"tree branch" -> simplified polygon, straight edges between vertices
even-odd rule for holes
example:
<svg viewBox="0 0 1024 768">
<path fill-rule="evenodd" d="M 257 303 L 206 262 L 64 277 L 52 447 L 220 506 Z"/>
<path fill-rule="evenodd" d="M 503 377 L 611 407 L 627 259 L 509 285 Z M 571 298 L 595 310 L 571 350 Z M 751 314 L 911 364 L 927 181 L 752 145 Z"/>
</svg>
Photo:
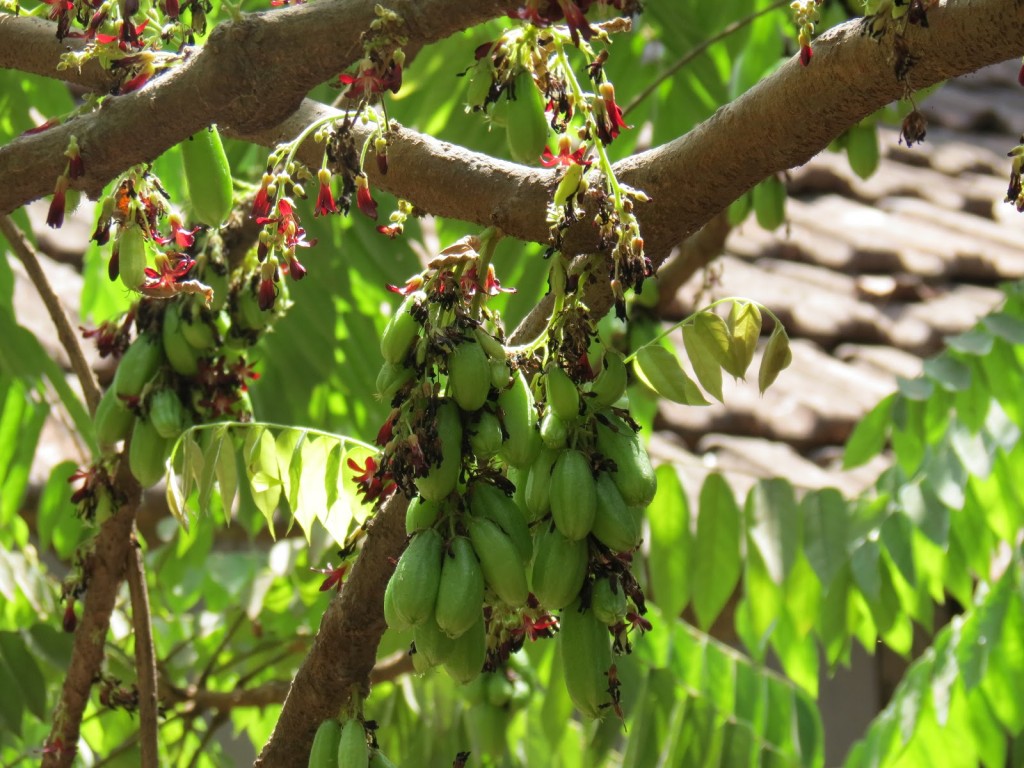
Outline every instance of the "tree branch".
<svg viewBox="0 0 1024 768">
<path fill-rule="evenodd" d="M 896 80 L 888 57 L 889 44 L 867 38 L 856 20 L 828 31 L 816 40 L 813 64 L 803 68 L 795 58 L 685 136 L 620 162 L 615 169 L 623 181 L 646 191 L 653 201 L 640 207 L 639 214 L 649 252 L 658 259 L 755 184 L 770 175 L 806 162 L 849 126 L 904 94 L 904 85 Z M 347 60 L 332 55 L 329 68 L 316 61 L 314 77 L 293 66 L 276 69 L 282 50 L 301 63 L 310 59 L 304 46 L 255 46 L 252 40 L 278 34 L 277 17 L 271 14 L 217 27 L 206 49 L 139 93 L 111 99 L 100 112 L 0 148 L 0 177 L 11 180 L 0 192 L 0 213 L 47 193 L 63 167 L 63 152 L 73 128 L 87 161 L 86 190 L 95 194 L 106 181 L 131 164 L 149 159 L 207 124 L 217 121 L 228 134 L 269 145 L 291 137 L 330 107 L 306 102 L 294 117 L 281 122 L 288 110 L 277 103 L 282 93 L 296 93 L 343 67 Z M 428 213 L 499 228 L 517 238 L 545 243 L 548 235 L 543 213 L 557 174 L 505 162 L 399 128 L 389 149 L 389 172 L 385 177 L 368 167 L 372 184 L 408 200 Z M 907 40 L 917 61 L 908 78 L 917 89 L 1024 54 L 1024 6 L 1013 0 L 983 0 L 970 4 L 942 5 L 929 11 L 929 29 L 907 28 Z M 430 28 L 431 40 L 497 11 L 497 1 L 462 2 L 452 8 L 441 0 L 422 3 L 422 17 L 444 5 L 447 24 Z M 320 19 L 314 14 L 335 4 L 311 4 L 277 11 L 285 20 L 280 29 L 293 31 L 289 12 L 304 10 L 340 39 L 338 48 L 350 47 L 360 26 L 353 14 L 348 27 L 330 27 L 337 14 Z M 594 229 L 584 222 L 567 233 L 566 248 L 573 253 L 596 248 Z M 219 68 L 243 62 L 249 71 L 274 72 L 274 89 L 248 77 L 224 78 Z M 351 0 L 336 5 L 351 8 L 361 4 Z"/>
<path fill-rule="evenodd" d="M 93 683 L 99 673 L 104 656 L 104 645 L 119 586 L 123 578 L 131 544 L 135 513 L 142 491 L 128 470 L 127 461 L 121 461 L 115 481 L 117 489 L 128 491 L 127 498 L 114 515 L 103 524 L 88 555 L 83 569 L 88 579 L 83 614 L 75 633 L 71 660 L 54 716 L 48 744 L 52 749 L 43 756 L 42 768 L 67 768 L 72 764 L 79 736 L 81 721 Z"/>
<path fill-rule="evenodd" d="M 178 64 L 138 91 L 107 99 L 100 109 L 34 135 L 22 136 L 0 149 L 0 176 L 5 182 L 0 192 L 0 215 L 49 193 L 66 164 L 64 152 L 72 135 L 78 138 L 86 174 L 71 185 L 96 198 L 106 183 L 131 165 L 152 161 L 167 149 L 214 122 L 226 130 L 249 131 L 277 124 L 294 111 L 310 89 L 336 75 L 363 56 L 361 35 L 376 17 L 372 0 L 335 0 L 329 3 L 295 5 L 266 13 L 250 14 L 238 21 L 219 23 L 200 50 L 186 49 Z M 412 56 L 420 46 L 502 14 L 508 0 L 391 0 L 387 5 L 403 19 L 399 32 L 410 39 L 405 52 Z M 0 29 L 38 33 L 38 24 L 22 25 L 6 16 Z M 74 73 L 53 71 L 51 76 L 72 78 Z"/>
<path fill-rule="evenodd" d="M 333 598 L 324 615 L 312 649 L 302 664 L 292 683 L 274 731 L 255 764 L 261 768 L 305 767 L 314 733 L 320 722 L 337 715 L 342 706 L 354 696 L 365 697 L 369 692 L 369 677 L 375 665 L 377 647 L 386 627 L 383 614 L 383 595 L 387 583 L 406 542 L 404 518 L 408 500 L 396 494 L 378 511 L 368 529 L 365 543 L 340 594 Z"/>
<path fill-rule="evenodd" d="M 135 639 L 135 652 L 138 687 L 142 768 L 159 768 L 156 663 L 152 632 L 150 606 L 143 561 L 134 531 L 128 551 L 128 560 L 126 571 L 132 606 L 132 617 Z"/>
</svg>

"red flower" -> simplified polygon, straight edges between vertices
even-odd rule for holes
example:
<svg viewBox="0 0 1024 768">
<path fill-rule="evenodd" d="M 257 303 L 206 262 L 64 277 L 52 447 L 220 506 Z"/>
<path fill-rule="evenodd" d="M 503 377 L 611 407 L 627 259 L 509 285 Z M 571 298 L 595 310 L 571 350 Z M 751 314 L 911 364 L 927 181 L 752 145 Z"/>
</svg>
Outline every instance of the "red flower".
<svg viewBox="0 0 1024 768">
<path fill-rule="evenodd" d="M 77 626 L 77 618 L 74 605 L 74 599 L 69 599 L 66 606 L 62 621 L 62 627 L 66 633 L 73 633 Z M 55 751 L 61 752 L 66 751 L 62 746 L 58 747 L 59 742 L 54 745 Z"/>
<path fill-rule="evenodd" d="M 390 473 L 379 473 L 379 466 L 377 460 L 372 456 L 367 458 L 362 468 L 352 457 L 347 460 L 347 465 L 355 474 L 354 479 L 364 497 L 365 501 L 371 502 L 390 495 L 397 487 L 395 483 L 391 481 Z"/>
<path fill-rule="evenodd" d="M 601 101 L 595 104 L 594 116 L 597 123 L 598 136 L 603 144 L 607 145 L 617 137 L 622 129 L 631 127 L 624 123 L 622 109 L 616 104 L 614 86 L 609 83 L 601 83 L 600 88 Z"/>
<path fill-rule="evenodd" d="M 157 270 L 147 266 L 144 270 L 147 279 L 139 289 L 145 295 L 160 298 L 167 298 L 178 294 L 180 289 L 179 283 L 184 282 L 186 276 L 195 264 L 194 260 L 183 254 L 162 255 L 157 256 Z M 172 261 L 171 255 L 175 257 Z"/>
<path fill-rule="evenodd" d="M 44 122 L 40 125 L 24 131 L 22 135 L 33 135 L 44 131 L 61 124 L 61 120 L 58 118 L 54 118 Z"/>
<path fill-rule="evenodd" d="M 465 296 L 473 296 L 481 289 L 486 295 L 493 296 L 499 293 L 516 293 L 516 288 L 502 288 L 500 282 L 497 278 L 493 265 L 489 264 L 486 277 L 481 285 L 475 266 L 469 268 L 460 279 L 460 288 Z"/>
<path fill-rule="evenodd" d="M 386 236 L 391 239 L 395 239 L 403 233 L 404 229 L 404 225 L 401 223 L 393 223 L 386 225 L 379 225 L 375 228 L 379 233 Z"/>
<path fill-rule="evenodd" d="M 338 211 L 334 197 L 331 188 L 331 174 L 327 169 L 323 168 L 318 171 L 319 189 L 314 214 L 314 216 L 328 215 Z"/>
<path fill-rule="evenodd" d="M 388 90 L 396 94 L 402 85 L 402 63 L 393 58 L 384 70 L 380 71 L 379 65 L 364 59 L 357 74 L 342 73 L 339 77 L 340 84 L 350 86 L 343 95 L 348 99 L 368 98 Z"/>
<path fill-rule="evenodd" d="M 357 206 L 361 212 L 372 219 L 376 220 L 378 216 L 377 205 L 371 194 L 366 177 L 361 175 L 356 177 L 357 197 Z"/>
<path fill-rule="evenodd" d="M 800 61 L 802 65 L 806 67 L 811 61 L 813 53 L 810 44 L 803 44 L 800 49 Z"/>
<path fill-rule="evenodd" d="M 273 181 L 273 176 L 268 173 L 264 175 L 261 185 L 254 199 L 253 205 L 250 216 L 257 219 L 268 217 L 271 212 L 271 203 L 269 197 L 268 187 Z"/>
<path fill-rule="evenodd" d="M 382 447 L 392 440 L 394 424 L 399 414 L 399 410 L 393 409 L 379 430 L 375 440 L 376 444 Z"/>
<path fill-rule="evenodd" d="M 587 166 L 591 165 L 593 161 L 584 159 L 587 149 L 586 144 L 582 144 L 577 148 L 575 152 L 570 152 L 570 139 L 564 135 L 559 138 L 559 152 L 557 156 L 552 153 L 550 149 L 546 146 L 540 160 L 541 164 L 547 167 L 553 167 L 557 165 L 568 166 L 573 164 Z"/>
<path fill-rule="evenodd" d="M 258 305 L 261 311 L 267 311 L 273 309 L 277 294 L 277 287 L 273 278 L 262 278 L 259 284 L 258 291 Z"/>
<path fill-rule="evenodd" d="M 335 588 L 340 594 L 343 584 L 343 578 L 347 572 L 349 565 L 345 563 L 340 564 L 335 568 L 329 562 L 326 569 L 321 569 L 311 568 L 310 570 L 327 575 L 327 578 L 322 583 L 319 589 L 322 592 Z"/>
<path fill-rule="evenodd" d="M 293 252 L 288 255 L 285 267 L 286 272 L 295 280 L 301 280 L 307 273 L 307 269 L 298 261 Z"/>
<path fill-rule="evenodd" d="M 54 193 L 53 199 L 49 208 L 46 221 L 47 225 L 52 228 L 59 228 L 63 225 L 66 203 L 66 193 L 69 183 L 69 179 L 67 175 L 62 175 L 58 177 Z"/>
<path fill-rule="evenodd" d="M 169 222 L 172 231 L 170 237 L 164 237 L 155 231 L 151 233 L 153 240 L 161 245 L 167 245 L 173 243 L 175 247 L 186 250 L 192 247 L 194 243 L 194 235 L 200 231 L 201 227 L 197 226 L 189 230 L 185 229 L 183 223 L 177 214 L 173 213 L 169 215 Z"/>
<path fill-rule="evenodd" d="M 408 296 L 421 288 L 424 282 L 423 276 L 417 275 L 410 278 L 404 285 L 400 287 L 389 283 L 386 287 L 388 291 L 399 294 L 403 296 Z"/>
</svg>

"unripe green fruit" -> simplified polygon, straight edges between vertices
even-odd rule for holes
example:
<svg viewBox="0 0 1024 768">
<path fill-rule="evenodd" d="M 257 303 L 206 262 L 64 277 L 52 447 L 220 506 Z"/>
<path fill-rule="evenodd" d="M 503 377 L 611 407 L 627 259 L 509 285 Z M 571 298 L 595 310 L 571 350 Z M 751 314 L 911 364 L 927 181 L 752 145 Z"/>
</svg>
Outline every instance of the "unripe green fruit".
<svg viewBox="0 0 1024 768">
<path fill-rule="evenodd" d="M 421 330 L 421 326 L 412 314 L 412 310 L 419 304 L 426 300 L 426 296 L 422 291 L 417 291 L 405 298 L 387 324 L 381 338 L 381 354 L 387 362 L 397 365 L 403 361 Z"/>
<path fill-rule="evenodd" d="M 142 393 L 143 388 L 154 376 L 164 360 L 162 344 L 150 334 L 147 333 L 136 339 L 121 358 L 114 376 L 112 388 L 118 396 L 137 397 Z"/>
<path fill-rule="evenodd" d="M 415 479 L 415 483 L 420 494 L 428 500 L 441 501 L 448 497 L 456 488 L 462 466 L 462 427 L 458 408 L 454 402 L 446 401 L 437 408 L 437 433 L 442 457 L 439 465 L 431 467 L 426 476 Z"/>
<path fill-rule="evenodd" d="M 168 305 L 163 315 L 161 333 L 163 349 L 168 361 L 175 372 L 184 376 L 194 376 L 198 371 L 198 354 L 196 348 L 189 344 L 183 333 L 183 323 L 180 314 L 180 307 L 176 301 Z"/>
<path fill-rule="evenodd" d="M 614 350 L 607 350 L 604 357 L 603 367 L 592 382 L 590 390 L 594 407 L 599 409 L 610 406 L 617 402 L 625 393 L 627 382 L 627 372 L 623 356 Z"/>
<path fill-rule="evenodd" d="M 94 419 L 97 441 L 101 447 L 109 447 L 126 438 L 132 429 L 135 416 L 117 396 L 114 387 L 110 387 L 104 394 L 97 407 Z"/>
<path fill-rule="evenodd" d="M 775 175 L 769 177 L 753 188 L 752 193 L 753 206 L 758 224 L 766 230 L 773 230 L 779 227 L 785 220 L 785 211 L 787 194 L 785 184 Z"/>
<path fill-rule="evenodd" d="M 847 135 L 846 149 L 851 169 L 862 179 L 866 179 L 872 175 L 879 165 L 879 149 L 877 133 L 874 125 L 865 125 L 857 124 L 850 128 Z"/>
<path fill-rule="evenodd" d="M 517 79 L 515 85 L 516 99 L 508 104 L 506 129 L 508 146 L 512 158 L 521 164 L 535 165 L 543 152 L 548 138 L 548 128 L 545 116 L 543 97 L 530 75 L 522 74 Z"/>
<path fill-rule="evenodd" d="M 503 759 L 508 753 L 507 730 L 510 716 L 507 710 L 485 703 L 466 711 L 465 716 L 473 754 L 484 756 L 487 761 L 484 765 L 504 765 Z"/>
<path fill-rule="evenodd" d="M 466 537 L 458 536 L 451 541 L 450 551 L 443 560 L 435 610 L 435 620 L 440 629 L 451 637 L 459 637 L 479 621 L 485 588 L 484 576 L 472 544 Z"/>
<path fill-rule="evenodd" d="M 540 448 L 541 441 L 537 426 L 537 415 L 532 394 L 521 370 L 514 375 L 512 385 L 498 396 L 499 411 L 503 419 L 506 435 L 500 454 L 512 467 L 526 467 L 532 462 Z"/>
<path fill-rule="evenodd" d="M 503 438 L 501 428 L 501 424 L 497 416 L 489 411 L 485 410 L 480 413 L 475 424 L 469 428 L 469 442 L 472 453 L 479 459 L 487 459 L 496 454 L 501 447 Z"/>
<path fill-rule="evenodd" d="M 396 768 L 395 764 L 378 749 L 374 749 L 371 754 L 369 764 L 369 768 Z"/>
<path fill-rule="evenodd" d="M 217 337 L 214 327 L 205 317 L 212 317 L 212 313 L 204 316 L 204 310 L 198 302 L 193 300 L 182 307 L 181 316 L 181 332 L 190 346 L 200 351 L 210 350 L 217 345 Z"/>
<path fill-rule="evenodd" d="M 440 580 L 443 541 L 439 533 L 431 527 L 415 534 L 400 558 L 391 579 L 393 583 L 393 609 L 398 618 L 409 625 L 415 626 L 424 622 L 433 614 Z"/>
<path fill-rule="evenodd" d="M 117 240 L 119 277 L 123 285 L 130 290 L 137 291 L 146 281 L 145 269 L 147 264 L 146 236 L 141 227 L 136 224 L 132 223 L 125 225 L 118 235 Z"/>
<path fill-rule="evenodd" d="M 558 638 L 559 647 L 562 657 L 566 688 L 574 704 L 584 716 L 594 719 L 601 718 L 610 703 L 609 684 L 607 673 L 611 665 L 610 637 L 605 625 L 598 621 L 591 610 L 580 614 L 578 600 L 561 612 L 561 627 Z"/>
<path fill-rule="evenodd" d="M 379 371 L 376 381 L 377 396 L 383 403 L 390 403 L 401 388 L 414 378 L 415 373 L 414 369 L 401 365 L 385 362 Z"/>
<path fill-rule="evenodd" d="M 538 535 L 535 548 L 535 554 L 531 574 L 531 591 L 544 607 L 550 610 L 561 609 L 573 602 L 579 594 L 586 577 L 588 558 L 588 547 L 585 539 L 569 540 L 556 529 L 549 528 Z"/>
<path fill-rule="evenodd" d="M 411 535 L 420 530 L 433 526 L 439 518 L 442 507 L 441 502 L 429 501 L 421 497 L 416 497 L 409 503 L 406 513 L 406 533 Z"/>
<path fill-rule="evenodd" d="M 615 463 L 616 469 L 610 473 L 623 498 L 627 506 L 647 506 L 653 500 L 657 487 L 657 480 L 647 452 L 639 437 L 628 424 L 613 414 L 605 412 L 608 424 L 597 423 L 597 447 L 602 454 Z"/>
<path fill-rule="evenodd" d="M 513 683 L 507 677 L 504 673 L 499 671 L 488 675 L 486 681 L 486 690 L 485 694 L 487 702 L 492 706 L 500 708 L 504 707 L 510 702 L 514 689 Z"/>
<path fill-rule="evenodd" d="M 526 510 L 532 521 L 541 518 L 550 511 L 550 499 L 551 473 L 555 462 L 561 454 L 562 450 L 544 448 L 538 454 L 529 471 L 526 482 L 524 502 Z"/>
<path fill-rule="evenodd" d="M 577 450 L 565 450 L 556 460 L 551 474 L 550 497 L 550 507 L 554 522 L 559 531 L 568 538 L 575 540 L 585 538 L 591 530 L 596 512 L 597 500 L 596 486 L 589 461 L 583 453 Z"/>
<path fill-rule="evenodd" d="M 540 432 L 541 438 L 545 446 L 552 449 L 562 448 L 565 444 L 568 436 L 568 430 L 564 421 L 555 414 L 552 410 L 548 410 L 542 419 L 540 425 Z"/>
<path fill-rule="evenodd" d="M 490 382 L 492 387 L 499 391 L 505 390 L 509 385 L 511 372 L 506 362 L 497 360 L 492 360 L 489 365 L 490 369 Z"/>
<path fill-rule="evenodd" d="M 465 632 L 455 639 L 455 648 L 444 665 L 446 671 L 455 681 L 464 685 L 472 681 L 480 675 L 486 658 L 487 647 L 486 638 L 486 631 L 481 608 L 478 620 Z"/>
<path fill-rule="evenodd" d="M 488 519 L 497 524 L 512 540 L 524 565 L 532 558 L 532 541 L 525 517 L 514 501 L 501 490 L 492 484 L 483 481 L 473 483 L 469 490 L 470 511 L 474 516 Z"/>
<path fill-rule="evenodd" d="M 185 428 L 186 415 L 180 399 L 174 391 L 168 388 L 163 388 L 154 393 L 149 399 L 149 419 L 157 433 L 162 437 L 168 439 L 177 438 Z"/>
<path fill-rule="evenodd" d="M 490 360 L 505 363 L 507 357 L 506 352 L 500 341 L 478 326 L 474 331 L 474 336 Z"/>
<path fill-rule="evenodd" d="M 395 608 L 394 596 L 395 590 L 395 581 L 392 577 L 388 582 L 384 595 L 383 610 L 386 623 L 389 628 L 399 632 L 403 632 L 412 628 L 412 626 L 404 617 L 399 615 Z"/>
<path fill-rule="evenodd" d="M 355 719 L 350 719 L 343 724 L 337 752 L 337 768 L 369 768 L 370 750 L 367 742 L 365 729 L 362 723 Z"/>
<path fill-rule="evenodd" d="M 450 657 L 455 648 L 455 641 L 440 629 L 433 617 L 428 617 L 425 621 L 415 627 L 413 631 L 413 636 L 417 654 L 420 654 L 430 667 L 441 665 Z"/>
<path fill-rule="evenodd" d="M 639 515 L 636 510 L 627 506 L 612 478 L 607 473 L 601 472 L 597 478 L 597 505 L 595 517 L 591 532 L 600 542 L 615 552 L 630 552 L 640 545 L 642 534 L 642 510 Z"/>
<path fill-rule="evenodd" d="M 464 411 L 473 412 L 480 408 L 486 400 L 490 389 L 491 371 L 487 356 L 479 344 L 467 340 L 457 346 L 448 359 L 448 369 L 451 394 L 456 402 Z"/>
<path fill-rule="evenodd" d="M 218 228 L 226 221 L 233 203 L 232 177 L 229 163 L 216 127 L 211 126 L 208 130 L 199 131 L 181 145 L 186 180 L 193 212 L 197 220 L 211 227 Z"/>
<path fill-rule="evenodd" d="M 599 578 L 594 582 L 591 593 L 590 607 L 596 619 L 607 626 L 612 626 L 622 622 L 625 616 L 627 607 L 626 598 L 621 585 L 613 585 L 612 580 L 608 578 Z"/>
<path fill-rule="evenodd" d="M 548 404 L 555 414 L 564 422 L 570 423 L 578 419 L 580 399 L 578 388 L 565 371 L 556 366 L 551 366 L 545 377 L 545 389 Z"/>
<path fill-rule="evenodd" d="M 479 560 L 487 584 L 499 598 L 513 606 L 521 606 L 526 602 L 528 591 L 525 572 L 520 554 L 512 540 L 501 529 L 498 525 L 487 519 L 469 517 L 468 524 L 470 538 Z"/>
<path fill-rule="evenodd" d="M 337 764 L 338 749 L 342 731 L 341 724 L 332 718 L 321 723 L 315 734 L 308 762 L 308 768 L 336 768 Z"/>
<path fill-rule="evenodd" d="M 129 450 L 129 467 L 133 475 L 143 488 L 149 487 L 157 483 L 163 476 L 166 470 L 166 460 L 169 454 L 170 442 L 158 434 L 150 421 L 145 419 L 137 419 L 131 435 Z"/>
</svg>

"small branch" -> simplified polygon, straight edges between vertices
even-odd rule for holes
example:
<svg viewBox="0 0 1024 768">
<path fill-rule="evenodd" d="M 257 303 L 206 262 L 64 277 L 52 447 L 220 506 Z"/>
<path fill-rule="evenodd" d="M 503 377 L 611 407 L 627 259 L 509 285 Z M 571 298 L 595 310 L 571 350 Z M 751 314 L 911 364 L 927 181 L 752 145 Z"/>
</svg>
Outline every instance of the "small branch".
<svg viewBox="0 0 1024 768">
<path fill-rule="evenodd" d="M 77 336 L 69 321 L 59 298 L 51 287 L 34 249 L 22 232 L 9 216 L 3 214 L 0 218 L 0 230 L 3 234 L 18 257 L 36 288 L 57 330 L 59 340 L 69 356 L 72 368 L 79 380 L 89 412 L 93 415 L 100 399 L 101 393 L 93 372 L 86 360 Z"/>
<path fill-rule="evenodd" d="M 414 672 L 412 657 L 408 651 L 400 650 L 379 661 L 371 673 L 370 680 L 372 685 L 393 680 L 402 675 Z"/>
<path fill-rule="evenodd" d="M 703 41 L 688 51 L 659 75 L 641 91 L 629 101 L 623 109 L 623 114 L 627 115 L 654 92 L 664 82 L 704 52 L 714 44 L 728 37 L 748 25 L 762 16 L 789 5 L 790 0 L 776 0 L 773 4 L 733 22 L 729 24 L 719 32 Z"/>
<path fill-rule="evenodd" d="M 102 525 L 83 567 L 88 580 L 83 613 L 75 633 L 71 659 L 53 718 L 53 724 L 47 743 L 56 749 L 44 755 L 41 768 L 69 768 L 73 762 L 80 733 L 81 720 L 88 701 L 93 682 L 98 676 L 103 661 L 105 640 L 120 584 L 123 578 L 131 544 L 135 513 L 142 491 L 128 470 L 127 461 L 121 461 L 115 479 L 116 488 L 124 493 L 126 500 L 114 515 Z"/>
<path fill-rule="evenodd" d="M 227 721 L 230 716 L 230 710 L 219 711 L 211 720 L 190 761 L 188 768 L 195 768 L 198 764 L 200 756 L 204 753 L 205 749 L 216 733 Z"/>
<path fill-rule="evenodd" d="M 142 768 L 159 768 L 156 664 L 152 633 L 150 608 L 143 559 L 134 533 L 128 555 L 126 574 L 130 592 L 135 639 L 135 652 L 138 684 Z"/>
<path fill-rule="evenodd" d="M 211 655 L 209 660 L 196 682 L 195 687 L 200 689 L 205 687 L 205 684 L 216 665 L 217 659 L 221 653 L 241 626 L 245 618 L 245 612 L 241 611 L 228 628 L 217 647 Z"/>
<path fill-rule="evenodd" d="M 280 704 L 285 700 L 291 681 L 281 680 L 272 680 L 251 688 L 235 688 L 229 691 L 193 690 L 183 690 L 169 687 L 162 690 L 164 700 L 171 704 L 185 704 L 189 714 L 207 710 L 226 711 L 239 707 L 263 707 L 273 704 Z"/>
</svg>

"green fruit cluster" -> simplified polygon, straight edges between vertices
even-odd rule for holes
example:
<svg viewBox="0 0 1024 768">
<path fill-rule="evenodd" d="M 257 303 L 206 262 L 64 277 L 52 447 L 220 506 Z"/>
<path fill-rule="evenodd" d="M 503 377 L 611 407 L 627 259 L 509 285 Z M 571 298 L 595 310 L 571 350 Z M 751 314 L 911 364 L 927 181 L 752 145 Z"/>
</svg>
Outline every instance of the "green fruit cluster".
<svg viewBox="0 0 1024 768">
<path fill-rule="evenodd" d="M 321 723 L 315 734 L 307 765 L 311 768 L 393 768 L 394 764 L 378 749 L 372 736 L 361 721 L 355 718 L 348 718 L 343 723 L 332 718 Z"/>
</svg>

